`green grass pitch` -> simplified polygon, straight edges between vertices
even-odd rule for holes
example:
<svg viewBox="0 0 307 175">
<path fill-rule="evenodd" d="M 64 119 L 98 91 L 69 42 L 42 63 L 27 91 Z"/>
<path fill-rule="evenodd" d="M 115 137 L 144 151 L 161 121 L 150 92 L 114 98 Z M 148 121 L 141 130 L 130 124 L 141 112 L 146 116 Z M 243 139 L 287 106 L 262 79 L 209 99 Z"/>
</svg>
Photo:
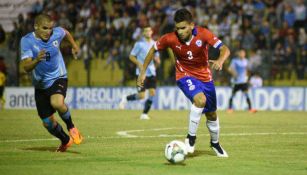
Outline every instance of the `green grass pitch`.
<svg viewBox="0 0 307 175">
<path fill-rule="evenodd" d="M 273 112 L 261 111 L 255 114 L 242 111 L 229 114 L 223 111 L 218 111 L 221 128 L 220 142 L 229 155 L 229 158 L 217 158 L 210 149 L 208 131 L 205 125 L 205 118 L 203 117 L 199 128 L 195 154 L 187 157 L 183 164 L 173 165 L 168 163 L 164 157 L 164 146 L 171 140 L 183 140 L 187 132 L 187 121 L 188 111 L 151 111 L 150 115 L 152 119 L 147 121 L 139 120 L 140 111 L 128 110 L 124 111 L 82 110 L 72 110 L 73 120 L 86 139 L 81 145 L 73 145 L 66 153 L 54 153 L 55 149 L 59 145 L 59 141 L 55 139 L 42 127 L 41 122 L 34 110 L 5 110 L 0 112 L 0 175 L 7 175 L 79 175 L 83 174 L 90 175 L 184 175 L 218 175 L 222 174 L 245 175 L 307 175 L 307 112 Z M 63 127 L 63 122 L 57 117 Z"/>
</svg>

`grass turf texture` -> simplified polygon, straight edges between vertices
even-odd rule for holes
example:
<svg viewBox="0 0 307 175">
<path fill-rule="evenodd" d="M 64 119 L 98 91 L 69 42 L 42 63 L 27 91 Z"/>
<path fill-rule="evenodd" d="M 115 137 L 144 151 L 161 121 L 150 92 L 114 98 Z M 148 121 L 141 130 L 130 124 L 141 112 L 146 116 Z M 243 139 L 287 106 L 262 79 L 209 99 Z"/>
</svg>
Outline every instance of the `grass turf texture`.
<svg viewBox="0 0 307 175">
<path fill-rule="evenodd" d="M 73 119 L 86 140 L 80 145 L 74 145 L 65 153 L 54 153 L 60 142 L 52 137 L 42 126 L 40 120 L 36 115 L 36 110 L 6 110 L 0 112 L 0 174 L 7 175 L 32 174 L 49 175 L 92 174 L 115 175 L 119 174 L 144 175 L 150 174 L 154 175 L 209 174 L 215 175 L 222 174 L 251 175 L 255 174 L 302 175 L 307 175 L 307 117 L 306 112 L 270 112 L 262 111 L 255 114 L 251 114 L 242 111 L 229 114 L 223 111 L 218 112 L 220 118 L 221 130 L 220 142 L 229 155 L 229 158 L 217 158 L 209 147 L 209 138 L 208 131 L 205 125 L 205 118 L 203 117 L 199 128 L 195 153 L 187 158 L 183 164 L 173 165 L 167 162 L 164 157 L 164 146 L 171 140 L 183 140 L 187 132 L 187 121 L 188 111 L 151 111 L 150 115 L 152 119 L 147 121 L 139 120 L 140 111 L 122 111 L 72 110 Z M 129 138 L 116 134 L 120 131 L 128 131 L 121 134 L 131 134 Z M 57 116 L 58 121 L 66 128 L 61 119 Z"/>
</svg>

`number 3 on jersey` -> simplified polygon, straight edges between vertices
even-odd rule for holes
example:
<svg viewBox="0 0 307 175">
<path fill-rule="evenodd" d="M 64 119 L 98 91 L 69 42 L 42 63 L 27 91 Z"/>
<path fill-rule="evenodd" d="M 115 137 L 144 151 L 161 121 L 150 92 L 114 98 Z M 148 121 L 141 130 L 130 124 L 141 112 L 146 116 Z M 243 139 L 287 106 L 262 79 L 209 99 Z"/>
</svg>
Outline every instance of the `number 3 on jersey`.
<svg viewBox="0 0 307 175">
<path fill-rule="evenodd" d="M 188 86 L 190 91 L 194 90 L 195 89 L 195 85 L 193 83 L 191 79 L 187 79 L 186 81 L 187 85 Z"/>
<path fill-rule="evenodd" d="M 187 53 L 188 57 L 189 60 L 193 59 L 192 51 L 188 51 Z"/>
<path fill-rule="evenodd" d="M 193 83 L 191 79 L 187 79 L 186 81 L 188 86 L 189 86 L 189 87 L 193 85 Z"/>
</svg>

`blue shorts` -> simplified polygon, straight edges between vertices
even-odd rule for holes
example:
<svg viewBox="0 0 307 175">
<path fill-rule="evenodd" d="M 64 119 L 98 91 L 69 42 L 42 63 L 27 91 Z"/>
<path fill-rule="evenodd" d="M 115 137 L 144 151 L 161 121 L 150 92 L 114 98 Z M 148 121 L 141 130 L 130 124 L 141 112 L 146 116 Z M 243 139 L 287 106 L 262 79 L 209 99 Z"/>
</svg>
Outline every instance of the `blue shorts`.
<svg viewBox="0 0 307 175">
<path fill-rule="evenodd" d="M 213 81 L 207 82 L 203 82 L 193 77 L 184 77 L 176 81 L 178 86 L 189 100 L 193 103 L 194 100 L 193 99 L 196 94 L 200 93 L 204 93 L 204 94 L 206 97 L 206 103 L 204 108 L 203 113 L 210 112 L 215 112 L 217 108 L 216 98 L 216 94 L 215 87 Z"/>
</svg>

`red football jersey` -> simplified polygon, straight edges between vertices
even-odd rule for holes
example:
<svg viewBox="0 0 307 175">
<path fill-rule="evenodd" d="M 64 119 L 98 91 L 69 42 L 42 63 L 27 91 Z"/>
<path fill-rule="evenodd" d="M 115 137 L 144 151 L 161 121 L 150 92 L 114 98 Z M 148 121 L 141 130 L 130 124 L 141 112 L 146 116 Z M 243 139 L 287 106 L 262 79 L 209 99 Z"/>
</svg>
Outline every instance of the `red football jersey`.
<svg viewBox="0 0 307 175">
<path fill-rule="evenodd" d="M 162 50 L 168 48 L 168 47 L 172 49 L 176 57 L 176 81 L 186 76 L 191 76 L 196 78 L 204 82 L 212 81 L 212 74 L 209 67 L 208 56 L 208 50 L 210 45 L 218 49 L 222 44 L 221 40 L 220 40 L 211 32 L 207 29 L 200 27 L 195 27 L 192 32 L 193 34 L 191 40 L 188 42 L 184 43 L 180 41 L 175 32 L 169 33 L 164 35 L 156 42 L 154 46 L 156 50 Z"/>
</svg>

